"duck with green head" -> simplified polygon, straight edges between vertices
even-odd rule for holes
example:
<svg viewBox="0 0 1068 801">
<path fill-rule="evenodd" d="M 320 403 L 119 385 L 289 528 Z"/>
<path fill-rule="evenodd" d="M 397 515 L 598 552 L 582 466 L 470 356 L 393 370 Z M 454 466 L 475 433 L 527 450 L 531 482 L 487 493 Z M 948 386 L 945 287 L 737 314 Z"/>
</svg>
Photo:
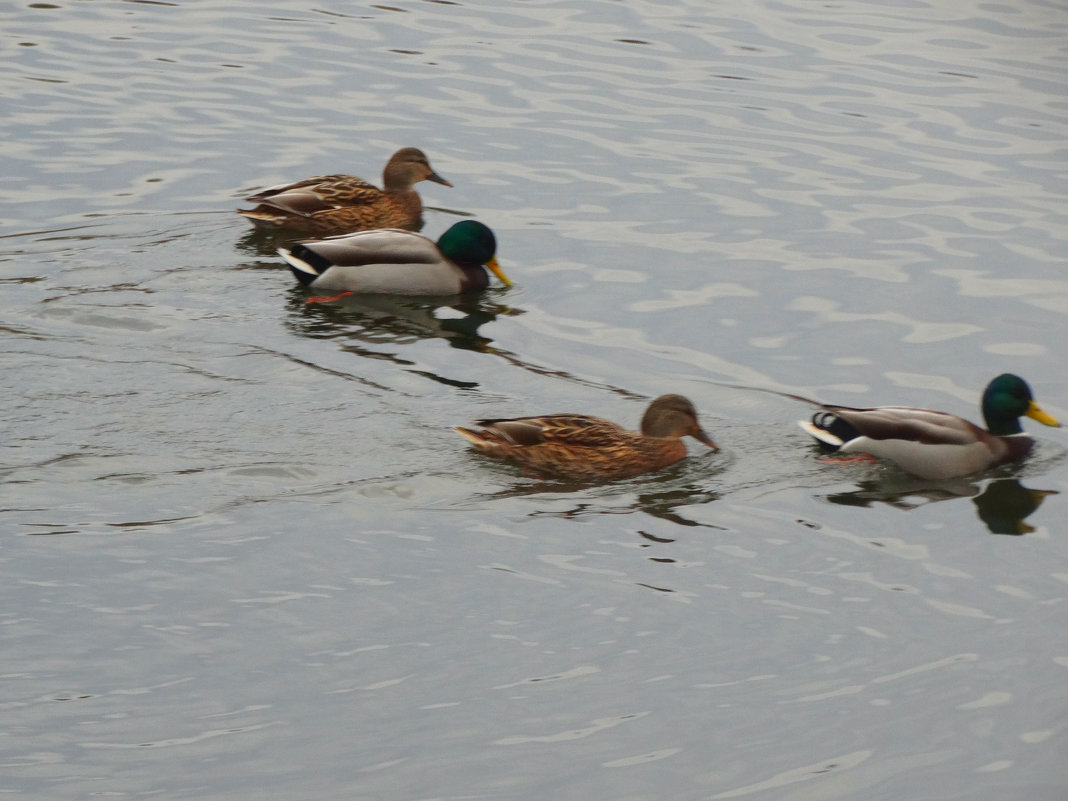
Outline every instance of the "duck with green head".
<svg viewBox="0 0 1068 801">
<path fill-rule="evenodd" d="M 799 421 L 800 427 L 820 442 L 841 453 L 865 454 L 890 460 L 909 473 L 927 479 L 938 480 L 964 476 L 1025 457 L 1035 443 L 1021 428 L 1020 417 L 1027 416 L 1049 426 L 1059 427 L 1060 423 L 1037 405 L 1027 383 L 1016 375 L 1005 373 L 992 380 L 983 394 L 981 409 L 987 426 L 985 430 L 962 418 L 943 412 L 916 408 L 891 406 L 860 408 L 819 404 L 822 410 L 815 413 L 810 421 Z"/>
<path fill-rule="evenodd" d="M 397 229 L 372 230 L 301 243 L 278 251 L 300 283 L 314 288 L 363 294 L 447 295 L 483 291 L 489 284 L 488 268 L 506 287 L 512 284 L 496 261 L 496 237 L 487 226 L 472 219 L 453 224 L 436 242 L 413 232 Z"/>
</svg>

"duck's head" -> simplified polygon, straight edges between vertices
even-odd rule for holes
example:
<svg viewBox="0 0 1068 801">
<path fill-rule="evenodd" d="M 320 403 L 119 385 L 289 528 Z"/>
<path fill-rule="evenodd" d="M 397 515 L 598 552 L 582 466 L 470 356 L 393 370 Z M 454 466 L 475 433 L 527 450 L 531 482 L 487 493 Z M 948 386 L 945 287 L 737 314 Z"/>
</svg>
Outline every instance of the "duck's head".
<svg viewBox="0 0 1068 801">
<path fill-rule="evenodd" d="M 1059 427 L 1060 423 L 1054 418 L 1042 410 L 1034 400 L 1029 386 L 1024 380 L 1013 374 L 1006 373 L 998 376 L 989 383 L 982 398 L 982 411 L 988 430 L 999 437 L 1022 432 L 1019 417 L 1027 416 L 1048 426 Z"/>
<path fill-rule="evenodd" d="M 452 184 L 436 173 L 430 166 L 426 155 L 419 149 L 412 147 L 407 147 L 399 150 L 388 160 L 383 175 L 383 184 L 386 191 L 403 191 L 410 190 L 415 183 L 425 180 L 429 180 L 452 188 Z"/>
<path fill-rule="evenodd" d="M 496 240 L 492 231 L 483 223 L 473 220 L 465 220 L 455 224 L 442 234 L 437 243 L 439 250 L 449 260 L 464 266 L 486 266 L 506 287 L 513 284 L 499 266 L 495 258 Z"/>
<path fill-rule="evenodd" d="M 683 396 L 675 394 L 667 394 L 657 398 L 649 405 L 641 421 L 641 433 L 646 436 L 664 438 L 679 438 L 690 435 L 715 451 L 719 448 L 703 430 L 698 422 L 696 409 L 691 402 Z"/>
</svg>

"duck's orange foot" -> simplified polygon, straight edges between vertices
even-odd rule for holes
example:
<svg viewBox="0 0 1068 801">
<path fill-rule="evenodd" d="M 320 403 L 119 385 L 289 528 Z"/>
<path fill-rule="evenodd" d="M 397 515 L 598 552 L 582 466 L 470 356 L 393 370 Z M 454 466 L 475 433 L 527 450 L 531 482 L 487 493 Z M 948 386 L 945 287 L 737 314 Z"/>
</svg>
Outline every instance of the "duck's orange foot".
<svg viewBox="0 0 1068 801">
<path fill-rule="evenodd" d="M 876 457 L 870 454 L 864 453 L 853 456 L 834 456 L 820 457 L 818 461 L 825 464 L 853 464 L 857 463 L 866 464 L 873 464 L 878 461 Z"/>
<path fill-rule="evenodd" d="M 332 302 L 354 294 L 352 291 L 346 291 L 337 295 L 331 296 L 315 296 L 307 298 L 305 302 L 307 304 Z"/>
</svg>

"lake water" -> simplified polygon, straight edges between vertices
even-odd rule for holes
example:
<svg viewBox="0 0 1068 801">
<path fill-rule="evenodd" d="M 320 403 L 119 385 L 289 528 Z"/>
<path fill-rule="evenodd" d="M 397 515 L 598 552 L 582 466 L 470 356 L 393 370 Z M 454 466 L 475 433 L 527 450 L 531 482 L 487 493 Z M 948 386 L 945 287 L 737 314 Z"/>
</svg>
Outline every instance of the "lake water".
<svg viewBox="0 0 1068 801">
<path fill-rule="evenodd" d="M 855 405 L 901 403 L 946 409 L 977 421 L 980 391 L 1000 371 L 1021 373 L 1049 413 L 1068 418 L 1065 368 L 1068 232 L 1068 12 L 1056 2 L 611 2 L 603 0 L 197 3 L 63 1 L 14 5 L 1 12 L 3 444 L 0 519 L 0 796 L 32 799 L 648 799 L 1059 801 L 1066 797 L 1068 486 L 1065 432 L 1024 421 L 1041 445 L 1029 461 L 967 480 L 924 484 L 886 467 L 824 464 L 793 422 L 809 410 L 780 391 Z M 400 146 L 420 146 L 453 188 L 421 183 L 429 237 L 465 213 L 496 230 L 502 265 L 517 285 L 452 305 L 397 299 L 310 305 L 272 250 L 233 210 L 253 188 L 333 171 L 379 180 L 384 160 Z M 635 426 L 649 398 L 667 391 L 690 396 L 721 453 L 690 443 L 690 459 L 659 474 L 591 488 L 541 480 L 474 454 L 449 427 L 480 417 L 581 410 Z"/>
</svg>

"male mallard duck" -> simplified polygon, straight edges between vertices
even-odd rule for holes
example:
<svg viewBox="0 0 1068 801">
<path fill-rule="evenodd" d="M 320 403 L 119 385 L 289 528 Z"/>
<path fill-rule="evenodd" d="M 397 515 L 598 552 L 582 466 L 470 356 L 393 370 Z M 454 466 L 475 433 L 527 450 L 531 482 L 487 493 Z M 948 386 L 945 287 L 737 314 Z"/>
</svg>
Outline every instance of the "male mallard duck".
<svg viewBox="0 0 1068 801">
<path fill-rule="evenodd" d="M 465 220 L 453 225 L 439 239 L 437 243 L 416 233 L 397 229 L 372 230 L 296 244 L 290 249 L 282 248 L 278 251 L 289 264 L 293 273 L 302 284 L 317 288 L 367 294 L 442 295 L 480 291 L 488 287 L 489 279 L 483 265 L 508 287 L 512 283 L 498 265 L 495 257 L 496 241 L 492 231 L 479 221 Z"/>
<path fill-rule="evenodd" d="M 663 468 L 685 458 L 687 451 L 680 438 L 688 434 L 714 450 L 719 449 L 698 424 L 696 409 L 687 398 L 674 394 L 659 396 L 650 404 L 641 420 L 641 433 L 630 432 L 608 420 L 577 414 L 553 414 L 545 416 L 510 419 L 487 419 L 475 421 L 480 430 L 455 427 L 476 449 L 488 455 L 505 459 L 541 472 L 575 480 L 614 479 L 634 476 Z"/>
<path fill-rule="evenodd" d="M 418 229 L 422 224 L 422 205 L 418 194 L 412 187 L 419 181 L 428 180 L 451 187 L 450 183 L 434 172 L 422 150 L 408 147 L 397 151 L 389 160 L 384 169 L 382 190 L 358 177 L 346 175 L 317 176 L 294 183 L 270 187 L 246 199 L 258 204 L 254 209 L 237 211 L 255 222 L 268 224 L 300 234 L 319 236 L 380 228 L 395 228 Z"/>
<path fill-rule="evenodd" d="M 798 421 L 801 428 L 821 442 L 842 453 L 862 453 L 891 460 L 907 472 L 923 478 L 938 480 L 968 475 L 1025 456 L 1033 446 L 1033 440 L 1022 431 L 1019 418 L 1024 415 L 1050 426 L 1060 426 L 1059 422 L 1045 412 L 1034 402 L 1030 388 L 1024 380 L 1012 374 L 1002 374 L 990 382 L 982 397 L 982 411 L 987 427 L 987 431 L 959 417 L 943 412 L 905 407 L 854 408 L 819 404 L 823 410 L 815 413 L 811 421 Z"/>
</svg>

